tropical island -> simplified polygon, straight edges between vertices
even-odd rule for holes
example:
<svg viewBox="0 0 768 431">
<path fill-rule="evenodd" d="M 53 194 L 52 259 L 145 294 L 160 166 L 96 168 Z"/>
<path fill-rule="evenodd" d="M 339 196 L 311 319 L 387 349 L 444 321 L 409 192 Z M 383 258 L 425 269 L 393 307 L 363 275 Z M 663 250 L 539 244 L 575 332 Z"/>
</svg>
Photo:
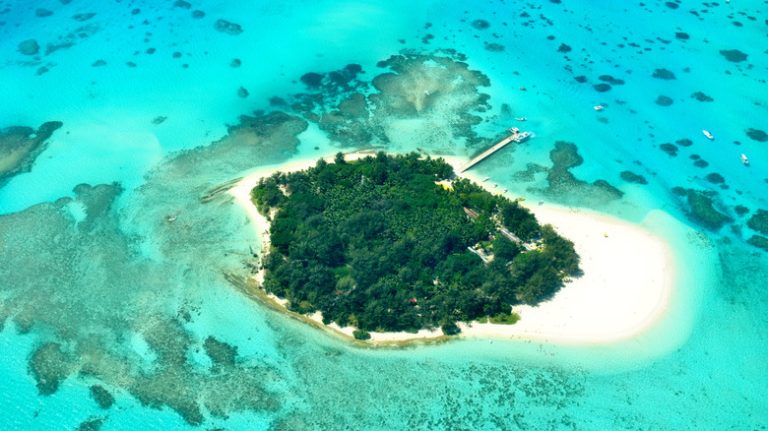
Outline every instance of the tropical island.
<svg viewBox="0 0 768 431">
<path fill-rule="evenodd" d="M 540 225 L 534 215 L 517 201 L 490 192 L 467 179 L 457 177 L 452 166 L 442 159 L 422 158 L 416 153 L 392 156 L 381 152 L 351 161 L 339 154 L 331 161 L 320 159 L 314 166 L 295 172 L 276 172 L 261 178 L 251 192 L 252 202 L 269 223 L 269 243 L 261 261 L 263 290 L 282 299 L 289 310 L 302 314 L 321 313 L 323 323 L 355 327 L 354 338 L 367 339 L 370 332 L 412 332 L 440 327 L 447 336 L 460 332 L 457 322 L 484 321 L 494 323 L 514 323 L 517 319 L 511 307 L 521 304 L 534 305 L 553 296 L 569 278 L 581 275 L 580 260 L 572 242 L 559 235 L 550 225 Z"/>
</svg>

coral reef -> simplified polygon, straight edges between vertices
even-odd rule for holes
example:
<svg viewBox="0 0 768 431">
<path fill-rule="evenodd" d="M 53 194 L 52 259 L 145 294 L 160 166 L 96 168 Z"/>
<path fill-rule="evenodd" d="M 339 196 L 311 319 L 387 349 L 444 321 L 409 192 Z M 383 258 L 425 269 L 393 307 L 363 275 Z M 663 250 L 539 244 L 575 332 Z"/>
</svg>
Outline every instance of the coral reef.
<svg viewBox="0 0 768 431">
<path fill-rule="evenodd" d="M 758 209 L 749 219 L 747 224 L 749 228 L 768 236 L 768 210 L 762 209 Z"/>
<path fill-rule="evenodd" d="M 633 183 L 642 184 L 644 185 L 648 183 L 645 177 L 639 174 L 627 170 L 620 172 L 620 176 L 622 180 Z"/>
<path fill-rule="evenodd" d="M 756 141 L 761 142 L 768 142 L 768 133 L 762 130 L 751 128 L 746 131 L 747 136 Z"/>
<path fill-rule="evenodd" d="M 665 80 L 672 80 L 677 79 L 675 75 L 672 71 L 662 68 L 659 69 L 655 69 L 654 73 L 652 75 L 653 79 L 654 78 Z"/>
<path fill-rule="evenodd" d="M 707 228 L 714 230 L 718 230 L 726 223 L 733 222 L 732 218 L 715 208 L 714 192 L 710 192 L 691 189 L 679 188 L 677 193 L 685 198 L 687 214 L 691 220 Z"/>
<path fill-rule="evenodd" d="M 736 62 L 736 63 L 744 61 L 748 58 L 747 54 L 737 49 L 732 49 L 730 50 L 720 50 L 720 54 L 727 60 L 731 62 Z"/>
<path fill-rule="evenodd" d="M 210 416 L 224 417 L 236 411 L 277 411 L 283 404 L 282 397 L 273 389 L 280 378 L 280 366 L 261 357 L 237 355 L 235 347 L 206 334 L 196 335 L 187 327 L 198 315 L 200 296 L 212 289 L 232 289 L 223 273 L 245 271 L 244 258 L 250 259 L 245 238 L 253 233 L 240 216 L 234 216 L 225 194 L 212 195 L 208 204 L 200 204 L 201 196 L 223 179 L 232 179 L 258 162 L 275 163 L 295 151 L 299 135 L 306 127 L 306 121 L 283 113 L 255 113 L 230 128 L 230 134 L 217 142 L 173 155 L 149 174 L 144 185 L 130 195 L 128 204 L 118 213 L 114 202 L 123 195 L 120 184 L 77 185 L 73 196 L 35 205 L 16 213 L 0 215 L 0 280 L 0 316 L 11 318 L 19 333 L 40 338 L 28 360 L 28 369 L 41 394 L 54 394 L 65 379 L 82 379 L 90 387 L 91 395 L 100 407 L 107 408 L 114 403 L 113 390 L 128 394 L 150 408 L 172 408 L 190 424 L 201 424 Z M 144 235 L 152 238 L 155 257 L 150 259 L 140 251 Z M 202 367 L 193 354 L 205 349 L 215 367 Z M 143 353 L 136 351 L 132 339 L 147 347 Z M 200 267 L 199 262 L 217 262 L 215 267 Z M 134 225 L 151 231 L 134 233 Z M 231 251 L 245 248 L 243 254 Z"/>
<path fill-rule="evenodd" d="M 61 127 L 63 123 L 54 121 L 44 123 L 36 130 L 29 127 L 17 126 L 0 129 L 0 188 L 11 178 L 20 173 L 29 171 L 34 163 L 35 159 L 45 150 L 47 141 L 55 131 Z"/>
<path fill-rule="evenodd" d="M 282 98 L 272 98 L 275 107 L 285 104 L 308 121 L 314 122 L 335 142 L 341 145 L 359 147 L 385 144 L 396 145 L 391 138 L 402 134 L 400 128 L 407 124 L 409 128 L 423 134 L 424 148 L 439 142 L 452 146 L 434 151 L 455 152 L 453 138 L 463 139 L 465 145 L 479 147 L 490 143 L 490 139 L 480 137 L 473 128 L 484 120 L 481 115 L 490 109 L 489 96 L 481 93 L 479 89 L 490 85 L 489 79 L 481 73 L 470 69 L 464 56 L 450 49 L 429 54 L 407 51 L 379 62 L 378 67 L 387 70 L 368 80 L 364 79 L 365 72 L 358 64 L 350 64 L 341 69 L 328 72 L 307 72 L 299 78 L 306 88 L 306 92 L 294 94 L 286 101 Z M 432 134 L 440 134 L 441 139 L 434 139 Z"/>
<path fill-rule="evenodd" d="M 214 24 L 214 28 L 218 31 L 226 34 L 233 35 L 238 35 L 243 32 L 243 28 L 239 24 L 222 19 L 218 19 Z"/>
<path fill-rule="evenodd" d="M 569 170 L 583 163 L 583 159 L 579 154 L 576 145 L 570 142 L 557 141 L 553 150 L 550 151 L 550 158 L 553 163 L 547 174 L 548 187 L 543 191 L 558 200 L 570 204 L 582 204 L 586 202 L 597 204 L 608 202 L 622 197 L 624 193 L 603 179 L 599 179 L 591 183 L 576 178 Z"/>
</svg>

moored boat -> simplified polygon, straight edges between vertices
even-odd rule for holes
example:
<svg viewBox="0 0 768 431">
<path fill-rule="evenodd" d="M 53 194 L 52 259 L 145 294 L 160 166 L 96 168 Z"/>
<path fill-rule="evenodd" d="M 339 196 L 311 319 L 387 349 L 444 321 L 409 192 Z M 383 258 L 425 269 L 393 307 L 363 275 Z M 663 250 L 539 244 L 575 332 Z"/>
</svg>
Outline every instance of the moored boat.
<svg viewBox="0 0 768 431">
<path fill-rule="evenodd" d="M 525 131 L 518 133 L 513 139 L 515 142 L 520 143 L 532 136 L 530 132 Z"/>
<path fill-rule="evenodd" d="M 748 158 L 743 152 L 740 157 L 742 162 L 745 166 L 749 166 L 750 163 Z"/>
<path fill-rule="evenodd" d="M 714 136 L 707 130 L 702 130 L 702 132 L 705 136 L 706 137 L 711 140 L 714 140 Z"/>
<path fill-rule="evenodd" d="M 593 105 L 593 109 L 598 112 L 603 110 L 604 108 L 604 106 L 599 104 L 594 106 Z"/>
</svg>

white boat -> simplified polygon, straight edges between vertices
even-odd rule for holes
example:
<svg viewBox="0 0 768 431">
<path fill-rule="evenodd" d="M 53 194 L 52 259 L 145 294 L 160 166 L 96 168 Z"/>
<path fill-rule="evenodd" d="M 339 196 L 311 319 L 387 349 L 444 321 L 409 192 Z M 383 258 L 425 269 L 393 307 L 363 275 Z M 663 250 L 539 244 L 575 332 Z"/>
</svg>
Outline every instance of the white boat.
<svg viewBox="0 0 768 431">
<path fill-rule="evenodd" d="M 749 161 L 748 157 L 744 154 L 742 153 L 740 157 L 742 162 L 745 166 L 749 166 Z"/>
<path fill-rule="evenodd" d="M 708 131 L 706 130 L 702 130 L 702 132 L 708 139 L 713 140 L 714 140 L 714 136 Z"/>
<path fill-rule="evenodd" d="M 521 143 L 533 135 L 529 132 L 525 131 L 522 132 L 517 134 L 517 135 L 513 140 L 518 143 Z"/>
<path fill-rule="evenodd" d="M 604 108 L 604 106 L 602 105 L 597 105 L 593 106 L 593 109 L 598 112 L 603 110 Z"/>
</svg>

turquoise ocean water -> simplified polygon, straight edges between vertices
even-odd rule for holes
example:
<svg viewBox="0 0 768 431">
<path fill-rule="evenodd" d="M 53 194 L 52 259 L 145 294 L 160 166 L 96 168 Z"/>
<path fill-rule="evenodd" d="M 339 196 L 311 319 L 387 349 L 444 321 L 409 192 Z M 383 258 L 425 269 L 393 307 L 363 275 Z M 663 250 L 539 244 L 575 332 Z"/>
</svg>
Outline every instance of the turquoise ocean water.
<svg viewBox="0 0 768 431">
<path fill-rule="evenodd" d="M 764 429 L 768 426 L 768 254 L 746 242 L 754 233 L 745 222 L 758 208 L 768 209 L 768 145 L 756 131 L 768 131 L 768 4 L 759 0 L 722 2 L 494 1 L 364 1 L 268 2 L 0 0 L 0 129 L 62 121 L 41 152 L 0 187 L 0 430 L 368 429 L 480 430 L 545 429 L 605 430 Z M 537 135 L 525 144 L 501 151 L 476 170 L 525 199 L 593 208 L 645 226 L 670 240 L 681 269 L 669 314 L 645 335 L 608 346 L 559 346 L 526 342 L 470 340 L 396 350 L 362 350 L 258 306 L 235 287 L 260 243 L 241 210 L 221 194 L 201 203 L 207 192 L 257 166 L 367 147 L 464 155 L 474 154 L 514 124 Z M 566 173 L 549 158 L 558 140 L 573 143 L 583 161 Z M 693 215 L 689 196 L 703 196 L 727 219 L 716 229 Z M 619 173 L 629 170 L 646 178 L 647 185 L 625 181 Z M 741 153 L 748 155 L 752 166 L 741 165 Z M 715 141 L 704 138 L 702 128 L 713 132 Z"/>
</svg>

